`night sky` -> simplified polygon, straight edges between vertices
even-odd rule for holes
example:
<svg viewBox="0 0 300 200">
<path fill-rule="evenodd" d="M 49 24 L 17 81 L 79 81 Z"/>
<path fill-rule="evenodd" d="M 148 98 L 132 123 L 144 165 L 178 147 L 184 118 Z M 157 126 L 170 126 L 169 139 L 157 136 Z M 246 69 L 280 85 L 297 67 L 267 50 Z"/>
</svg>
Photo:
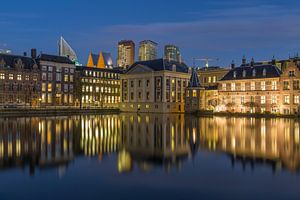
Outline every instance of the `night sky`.
<svg viewBox="0 0 300 200">
<path fill-rule="evenodd" d="M 89 52 L 107 51 L 112 53 L 115 61 L 117 52 L 117 41 L 124 39 L 131 39 L 135 41 L 138 47 L 138 42 L 145 39 L 150 39 L 159 43 L 159 54 L 161 58 L 164 45 L 170 43 L 177 45 L 181 48 L 183 58 L 187 64 L 192 65 L 192 57 L 202 58 L 207 57 L 221 59 L 217 62 L 210 63 L 214 65 L 228 66 L 234 59 L 238 65 L 243 55 L 249 60 L 253 57 L 257 60 L 269 60 L 274 56 L 278 58 L 286 58 L 300 52 L 300 0 L 180 0 L 153 0 L 149 1 L 141 0 L 53 0 L 49 1 L 35 0 L 11 0 L 1 1 L 0 12 L 0 23 L 1 27 L 0 38 L 0 48 L 10 48 L 14 54 L 21 54 L 25 51 L 29 52 L 30 48 L 34 47 L 45 53 L 57 53 L 57 41 L 62 34 L 77 53 L 80 61 L 85 65 Z M 197 64 L 203 66 L 204 62 Z"/>
</svg>

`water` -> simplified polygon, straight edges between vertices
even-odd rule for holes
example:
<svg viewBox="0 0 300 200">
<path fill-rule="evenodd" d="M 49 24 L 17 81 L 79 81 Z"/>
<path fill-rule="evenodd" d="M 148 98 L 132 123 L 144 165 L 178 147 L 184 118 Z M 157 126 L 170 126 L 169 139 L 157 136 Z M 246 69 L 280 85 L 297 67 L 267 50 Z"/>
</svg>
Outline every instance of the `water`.
<svg viewBox="0 0 300 200">
<path fill-rule="evenodd" d="M 299 199 L 300 195 L 299 190 L 300 142 L 299 121 L 291 119 L 266 119 L 217 117 L 207 118 L 198 118 L 182 115 L 129 115 L 120 115 L 16 118 L 0 118 L 0 199 L 52 199 L 201 199 Z"/>
</svg>

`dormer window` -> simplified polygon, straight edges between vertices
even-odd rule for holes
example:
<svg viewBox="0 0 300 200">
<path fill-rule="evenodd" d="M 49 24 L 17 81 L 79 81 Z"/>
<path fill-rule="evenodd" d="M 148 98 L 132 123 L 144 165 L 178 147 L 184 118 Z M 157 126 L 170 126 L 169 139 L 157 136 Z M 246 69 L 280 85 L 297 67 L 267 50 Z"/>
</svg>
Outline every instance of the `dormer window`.
<svg viewBox="0 0 300 200">
<path fill-rule="evenodd" d="M 237 77 L 237 73 L 238 72 L 234 71 L 233 76 L 235 79 Z"/>
<path fill-rule="evenodd" d="M 289 71 L 289 77 L 294 77 L 295 75 L 295 71 Z"/>
<path fill-rule="evenodd" d="M 243 76 L 245 79 L 246 75 L 246 70 L 243 70 Z"/>
<path fill-rule="evenodd" d="M 267 73 L 267 71 L 264 67 L 263 72 L 263 76 L 266 77 Z"/>
<path fill-rule="evenodd" d="M 252 76 L 255 77 L 256 76 L 256 72 L 255 68 L 252 72 Z"/>
</svg>

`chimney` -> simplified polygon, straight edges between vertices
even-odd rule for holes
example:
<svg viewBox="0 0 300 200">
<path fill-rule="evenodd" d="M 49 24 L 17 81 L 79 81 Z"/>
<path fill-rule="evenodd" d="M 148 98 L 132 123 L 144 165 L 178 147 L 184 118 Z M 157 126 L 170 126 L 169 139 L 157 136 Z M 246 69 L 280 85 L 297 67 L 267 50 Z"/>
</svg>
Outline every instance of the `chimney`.
<svg viewBox="0 0 300 200">
<path fill-rule="evenodd" d="M 235 64 L 234 59 L 231 64 L 231 69 L 234 69 L 235 68 Z"/>
<path fill-rule="evenodd" d="M 27 52 L 24 52 L 23 55 L 25 57 L 27 57 Z"/>
<path fill-rule="evenodd" d="M 31 51 L 31 56 L 33 59 L 37 58 L 37 50 L 34 48 L 32 48 Z"/>
</svg>

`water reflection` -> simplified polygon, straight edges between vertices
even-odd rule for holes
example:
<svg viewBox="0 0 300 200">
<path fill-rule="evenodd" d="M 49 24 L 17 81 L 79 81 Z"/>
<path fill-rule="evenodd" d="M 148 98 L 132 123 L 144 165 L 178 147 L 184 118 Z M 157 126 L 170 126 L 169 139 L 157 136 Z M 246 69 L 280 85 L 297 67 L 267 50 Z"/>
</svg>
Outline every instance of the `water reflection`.
<svg viewBox="0 0 300 200">
<path fill-rule="evenodd" d="M 111 155 L 115 155 L 115 165 L 119 173 L 129 173 L 135 170 L 146 172 L 158 168 L 168 172 L 173 169 L 180 171 L 183 164 L 196 157 L 201 153 L 229 155 L 228 163 L 235 167 L 239 162 L 244 169 L 249 165 L 253 169 L 258 165 L 262 164 L 274 171 L 286 169 L 292 172 L 299 170 L 300 153 L 299 142 L 300 142 L 299 121 L 290 119 L 227 118 L 220 117 L 206 118 L 198 118 L 182 115 L 130 115 L 124 114 L 120 115 L 58 117 L 38 118 L 0 118 L 0 171 L 19 167 L 23 168 L 28 167 L 30 174 L 34 174 L 37 168 L 41 170 L 58 167 L 60 174 L 64 173 L 70 163 L 78 157 L 82 156 L 86 158 L 96 158 L 101 161 Z"/>
</svg>

